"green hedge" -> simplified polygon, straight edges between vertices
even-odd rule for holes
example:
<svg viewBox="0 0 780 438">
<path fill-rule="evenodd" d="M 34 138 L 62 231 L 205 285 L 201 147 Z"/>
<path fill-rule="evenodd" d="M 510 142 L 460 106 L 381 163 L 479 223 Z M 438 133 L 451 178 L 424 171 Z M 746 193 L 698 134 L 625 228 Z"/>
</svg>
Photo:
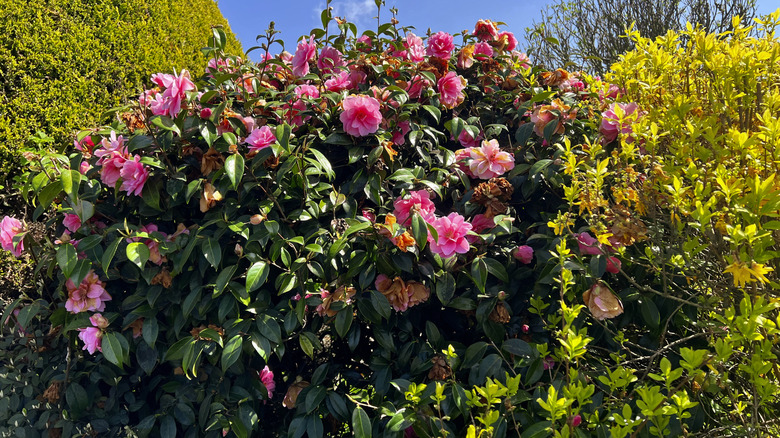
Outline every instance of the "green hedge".
<svg viewBox="0 0 780 438">
<path fill-rule="evenodd" d="M 199 49 L 207 45 L 212 25 L 228 25 L 213 0 L 112 0 L 51 0 L 30 2 L 25 0 L 0 0 L 0 124 L 0 170 L 4 176 L 15 173 L 21 148 L 34 145 L 27 138 L 41 129 L 61 144 L 70 143 L 77 128 L 107 122 L 106 109 L 122 105 L 128 97 L 135 98 L 154 72 L 186 68 L 198 75 L 203 69 L 205 58 Z M 233 54 L 242 54 L 241 43 L 228 31 L 227 51 Z"/>
</svg>

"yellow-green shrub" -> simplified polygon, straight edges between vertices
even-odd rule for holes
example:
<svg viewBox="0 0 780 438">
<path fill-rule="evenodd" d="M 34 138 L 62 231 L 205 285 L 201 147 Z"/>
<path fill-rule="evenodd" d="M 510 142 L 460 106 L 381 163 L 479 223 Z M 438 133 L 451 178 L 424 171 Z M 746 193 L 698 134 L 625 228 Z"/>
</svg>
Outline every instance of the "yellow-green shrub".
<svg viewBox="0 0 780 438">
<path fill-rule="evenodd" d="M 41 129 L 61 144 L 66 144 L 77 128 L 106 122 L 105 110 L 125 103 L 127 97 L 135 97 L 152 73 L 186 68 L 199 73 L 205 64 L 205 57 L 199 49 L 206 46 L 213 25 L 228 26 L 214 1 L 208 0 L 181 1 L 173 0 L 152 1 L 144 0 L 113 1 L 55 0 L 30 2 L 21 0 L 1 0 L 0 5 L 0 147 L 0 169 L 4 176 L 16 169 L 20 148 L 33 145 L 27 138 Z M 241 46 L 229 31 L 227 51 L 234 54 L 242 53 Z"/>
</svg>

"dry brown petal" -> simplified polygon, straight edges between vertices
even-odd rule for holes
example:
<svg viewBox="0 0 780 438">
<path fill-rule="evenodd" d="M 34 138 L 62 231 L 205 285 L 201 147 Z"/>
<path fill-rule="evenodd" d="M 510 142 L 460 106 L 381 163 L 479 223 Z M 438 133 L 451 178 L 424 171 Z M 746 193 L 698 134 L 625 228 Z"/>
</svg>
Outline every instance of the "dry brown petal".
<svg viewBox="0 0 780 438">
<path fill-rule="evenodd" d="M 133 338 L 137 338 L 141 336 L 142 335 L 142 331 L 144 319 L 143 318 L 139 318 L 134 321 L 125 328 L 131 328 L 133 333 Z"/>
<path fill-rule="evenodd" d="M 43 394 L 43 398 L 50 403 L 57 403 L 60 399 L 61 393 L 63 385 L 63 382 L 59 380 L 54 380 L 44 392 Z"/>
<path fill-rule="evenodd" d="M 215 188 L 210 182 L 206 182 L 200 201 L 200 211 L 204 213 L 213 207 L 217 202 L 222 200 L 223 198 L 222 194 L 218 191 Z"/>
<path fill-rule="evenodd" d="M 310 383 L 306 381 L 297 381 L 290 386 L 287 391 L 284 397 L 282 404 L 285 407 L 289 409 L 294 409 L 296 406 L 297 398 L 299 394 L 302 390 L 310 385 Z"/>
<path fill-rule="evenodd" d="M 437 355 L 432 358 L 433 366 L 430 370 L 428 374 L 428 378 L 432 380 L 445 380 L 449 378 L 452 374 L 452 369 L 447 363 L 445 359 L 441 355 Z"/>
<path fill-rule="evenodd" d="M 172 278 L 170 274 L 166 268 L 163 268 L 159 273 L 152 278 L 151 285 L 162 285 L 166 289 L 170 288 L 172 283 Z"/>
<path fill-rule="evenodd" d="M 407 284 L 407 294 L 409 297 L 409 307 L 413 306 L 420 303 L 427 301 L 430 296 L 430 289 L 421 283 L 414 281 L 408 281 Z"/>
<path fill-rule="evenodd" d="M 563 69 L 559 68 L 553 72 L 543 72 L 541 75 L 542 80 L 545 85 L 552 86 L 557 86 L 569 78 L 569 73 Z"/>
<path fill-rule="evenodd" d="M 501 324 L 505 324 L 509 322 L 511 318 L 509 313 L 504 302 L 498 302 L 490 314 L 489 317 L 490 320 Z"/>
<path fill-rule="evenodd" d="M 201 173 L 205 176 L 209 175 L 213 171 L 221 169 L 224 165 L 225 160 L 221 153 L 212 147 L 202 156 L 201 161 Z"/>
<path fill-rule="evenodd" d="M 388 300 L 392 307 L 398 311 L 406 310 L 408 308 L 409 296 L 405 282 L 399 277 L 395 277 L 391 285 L 385 291 L 380 291 Z"/>
<path fill-rule="evenodd" d="M 49 438 L 61 438 L 62 436 L 62 428 L 60 427 L 52 427 L 48 429 L 48 434 Z"/>
<path fill-rule="evenodd" d="M 583 293 L 583 299 L 586 305 L 596 319 L 601 320 L 609 318 L 613 318 L 623 313 L 623 306 L 620 300 L 603 282 L 598 281 L 587 291 Z"/>
</svg>

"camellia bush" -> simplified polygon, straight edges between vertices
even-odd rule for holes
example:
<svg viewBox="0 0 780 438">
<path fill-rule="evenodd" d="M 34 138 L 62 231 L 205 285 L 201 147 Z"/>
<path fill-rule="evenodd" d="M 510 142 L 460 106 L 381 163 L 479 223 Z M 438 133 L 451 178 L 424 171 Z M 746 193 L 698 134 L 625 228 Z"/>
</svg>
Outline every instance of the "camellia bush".
<svg viewBox="0 0 780 438">
<path fill-rule="evenodd" d="M 215 28 L 204 73 L 182 71 L 152 75 L 155 87 L 140 94 L 132 124 L 123 118 L 106 127 L 80 132 L 73 150 L 35 155 L 24 191 L 37 217 L 48 217 L 54 235 L 35 239 L 25 223 L 7 216 L 0 225 L 0 245 L 15 254 L 33 253 L 46 284 L 38 296 L 22 297 L 5 308 L 0 390 L 0 428 L 20 434 L 155 436 L 467 436 L 691 436 L 734 425 L 743 434 L 772 431 L 777 379 L 766 363 L 774 353 L 776 301 L 755 289 L 736 308 L 705 294 L 689 296 L 659 286 L 689 287 L 680 271 L 646 262 L 662 243 L 663 225 L 620 199 L 608 184 L 625 192 L 642 178 L 617 166 L 621 144 L 640 146 L 639 128 L 648 114 L 644 101 L 614 106 L 613 99 L 626 95 L 616 75 L 614 86 L 582 73 L 530 67 L 512 35 L 490 20 L 479 20 L 473 32 L 456 35 L 440 32 L 422 38 L 393 21 L 358 35 L 354 25 L 337 19 L 338 34 L 326 31 L 333 18 L 325 10 L 322 27 L 299 41 L 293 54 L 270 55 L 277 47 L 273 28 L 258 40 L 263 62 L 249 63 L 225 54 L 225 33 Z M 612 208 L 603 220 L 586 201 Z M 685 257 L 700 262 L 700 254 L 686 249 Z M 731 359 L 714 356 L 733 348 Z"/>
</svg>

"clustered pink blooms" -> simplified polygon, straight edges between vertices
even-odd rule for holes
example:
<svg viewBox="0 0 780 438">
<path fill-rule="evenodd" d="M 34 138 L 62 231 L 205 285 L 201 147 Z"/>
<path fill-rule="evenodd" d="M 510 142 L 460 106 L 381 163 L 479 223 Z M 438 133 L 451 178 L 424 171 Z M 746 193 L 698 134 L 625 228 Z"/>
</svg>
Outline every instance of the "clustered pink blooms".
<svg viewBox="0 0 780 438">
<path fill-rule="evenodd" d="M 501 175 L 514 168 L 514 157 L 510 153 L 502 151 L 496 139 L 490 140 L 482 140 L 482 147 L 474 147 L 467 149 L 469 154 L 469 171 L 476 177 L 482 179 L 490 179 Z"/>
<path fill-rule="evenodd" d="M 245 141 L 249 146 L 249 151 L 252 152 L 258 151 L 271 145 L 277 140 L 270 127 L 266 126 L 261 126 L 263 127 L 253 129 Z"/>
<path fill-rule="evenodd" d="M 265 387 L 267 391 L 269 400 L 271 399 L 276 388 L 274 380 L 274 373 L 270 370 L 267 364 L 260 372 L 259 370 L 258 376 L 261 381 Z"/>
<path fill-rule="evenodd" d="M 302 77 L 309 73 L 310 68 L 309 66 L 309 62 L 315 59 L 317 54 L 317 48 L 312 35 L 310 38 L 308 44 L 305 39 L 298 44 L 296 52 L 291 61 L 293 74 L 298 77 Z"/>
<path fill-rule="evenodd" d="M 430 222 L 434 219 L 435 205 L 430 199 L 430 193 L 425 190 L 411 191 L 408 198 L 399 197 L 394 202 L 394 209 L 393 214 L 399 224 L 405 227 L 410 226 L 412 216 L 415 212 L 421 215 L 426 222 Z"/>
<path fill-rule="evenodd" d="M 101 143 L 102 148 L 95 151 L 95 156 L 100 157 L 96 165 L 101 166 L 100 174 L 102 182 L 110 187 L 114 187 L 119 179 L 122 178 L 122 184 L 120 190 L 140 197 L 144 186 L 149 176 L 149 171 L 147 167 L 140 162 L 141 158 L 139 155 L 132 156 L 128 153 L 123 136 L 116 136 L 116 132 L 112 131 L 108 139 L 103 139 Z"/>
<path fill-rule="evenodd" d="M 65 304 L 66 310 L 74 314 L 86 311 L 96 311 L 101 312 L 105 310 L 105 302 L 112 299 L 105 289 L 105 285 L 98 277 L 94 270 L 90 270 L 87 275 L 77 287 L 71 279 L 66 280 L 66 286 L 68 293 L 68 299 Z"/>
<path fill-rule="evenodd" d="M 191 79 L 188 70 L 184 70 L 178 75 L 159 73 L 152 75 L 151 80 L 158 86 L 158 90 L 149 90 L 141 94 L 139 100 L 142 106 L 148 106 L 154 115 L 164 115 L 172 117 L 176 117 L 181 110 L 182 104 L 186 99 L 186 92 L 194 90 L 195 86 Z M 162 89 L 162 93 L 158 92 Z"/>
<path fill-rule="evenodd" d="M 343 112 L 341 113 L 340 118 L 346 133 L 356 137 L 360 137 L 372 134 L 377 131 L 382 121 L 382 115 L 380 111 L 380 104 L 378 100 L 372 97 L 363 95 L 352 95 L 345 98 L 342 103 Z"/>
<path fill-rule="evenodd" d="M 467 80 L 461 76 L 452 71 L 450 71 L 439 79 L 437 84 L 441 103 L 447 108 L 454 108 L 464 101 L 465 97 L 463 90 L 467 84 Z"/>
<path fill-rule="evenodd" d="M 437 32 L 437 33 L 429 37 L 428 40 L 427 54 L 430 56 L 447 60 L 449 59 L 454 49 L 453 36 L 445 32 Z"/>
<path fill-rule="evenodd" d="M 512 252 L 512 256 L 519 261 L 524 264 L 530 264 L 533 259 L 534 249 L 527 245 L 520 245 Z"/>
<path fill-rule="evenodd" d="M 430 223 L 437 232 L 439 238 L 435 241 L 430 233 L 428 239 L 431 251 L 445 258 L 448 258 L 456 254 L 463 254 L 468 252 L 470 247 L 466 237 L 472 226 L 465 218 L 456 212 L 452 212 L 448 216 L 437 218 Z"/>
<path fill-rule="evenodd" d="M 604 137 L 604 141 L 608 143 L 616 140 L 619 134 L 624 134 L 629 135 L 633 133 L 632 125 L 644 114 L 639 110 L 638 103 L 613 103 L 608 110 L 602 113 L 602 119 L 599 131 Z M 628 140 L 630 142 L 634 140 L 630 136 Z"/>
<path fill-rule="evenodd" d="M 108 320 L 99 313 L 94 313 L 89 319 L 93 326 L 85 328 L 78 328 L 79 333 L 78 336 L 85 344 L 82 350 L 87 350 L 91 355 L 98 351 L 102 352 L 102 338 L 105 330 L 109 324 Z"/>
<path fill-rule="evenodd" d="M 346 63 L 341 52 L 337 49 L 333 47 L 327 46 L 322 49 L 317 60 L 317 66 L 324 74 L 334 73 L 338 71 L 340 67 L 344 67 Z"/>
<path fill-rule="evenodd" d="M 9 251 L 16 257 L 19 257 L 24 250 L 24 243 L 20 240 L 15 246 L 13 242 L 14 236 L 25 231 L 25 228 L 21 221 L 9 216 L 5 216 L 0 223 L 0 245 L 4 250 Z"/>
</svg>

